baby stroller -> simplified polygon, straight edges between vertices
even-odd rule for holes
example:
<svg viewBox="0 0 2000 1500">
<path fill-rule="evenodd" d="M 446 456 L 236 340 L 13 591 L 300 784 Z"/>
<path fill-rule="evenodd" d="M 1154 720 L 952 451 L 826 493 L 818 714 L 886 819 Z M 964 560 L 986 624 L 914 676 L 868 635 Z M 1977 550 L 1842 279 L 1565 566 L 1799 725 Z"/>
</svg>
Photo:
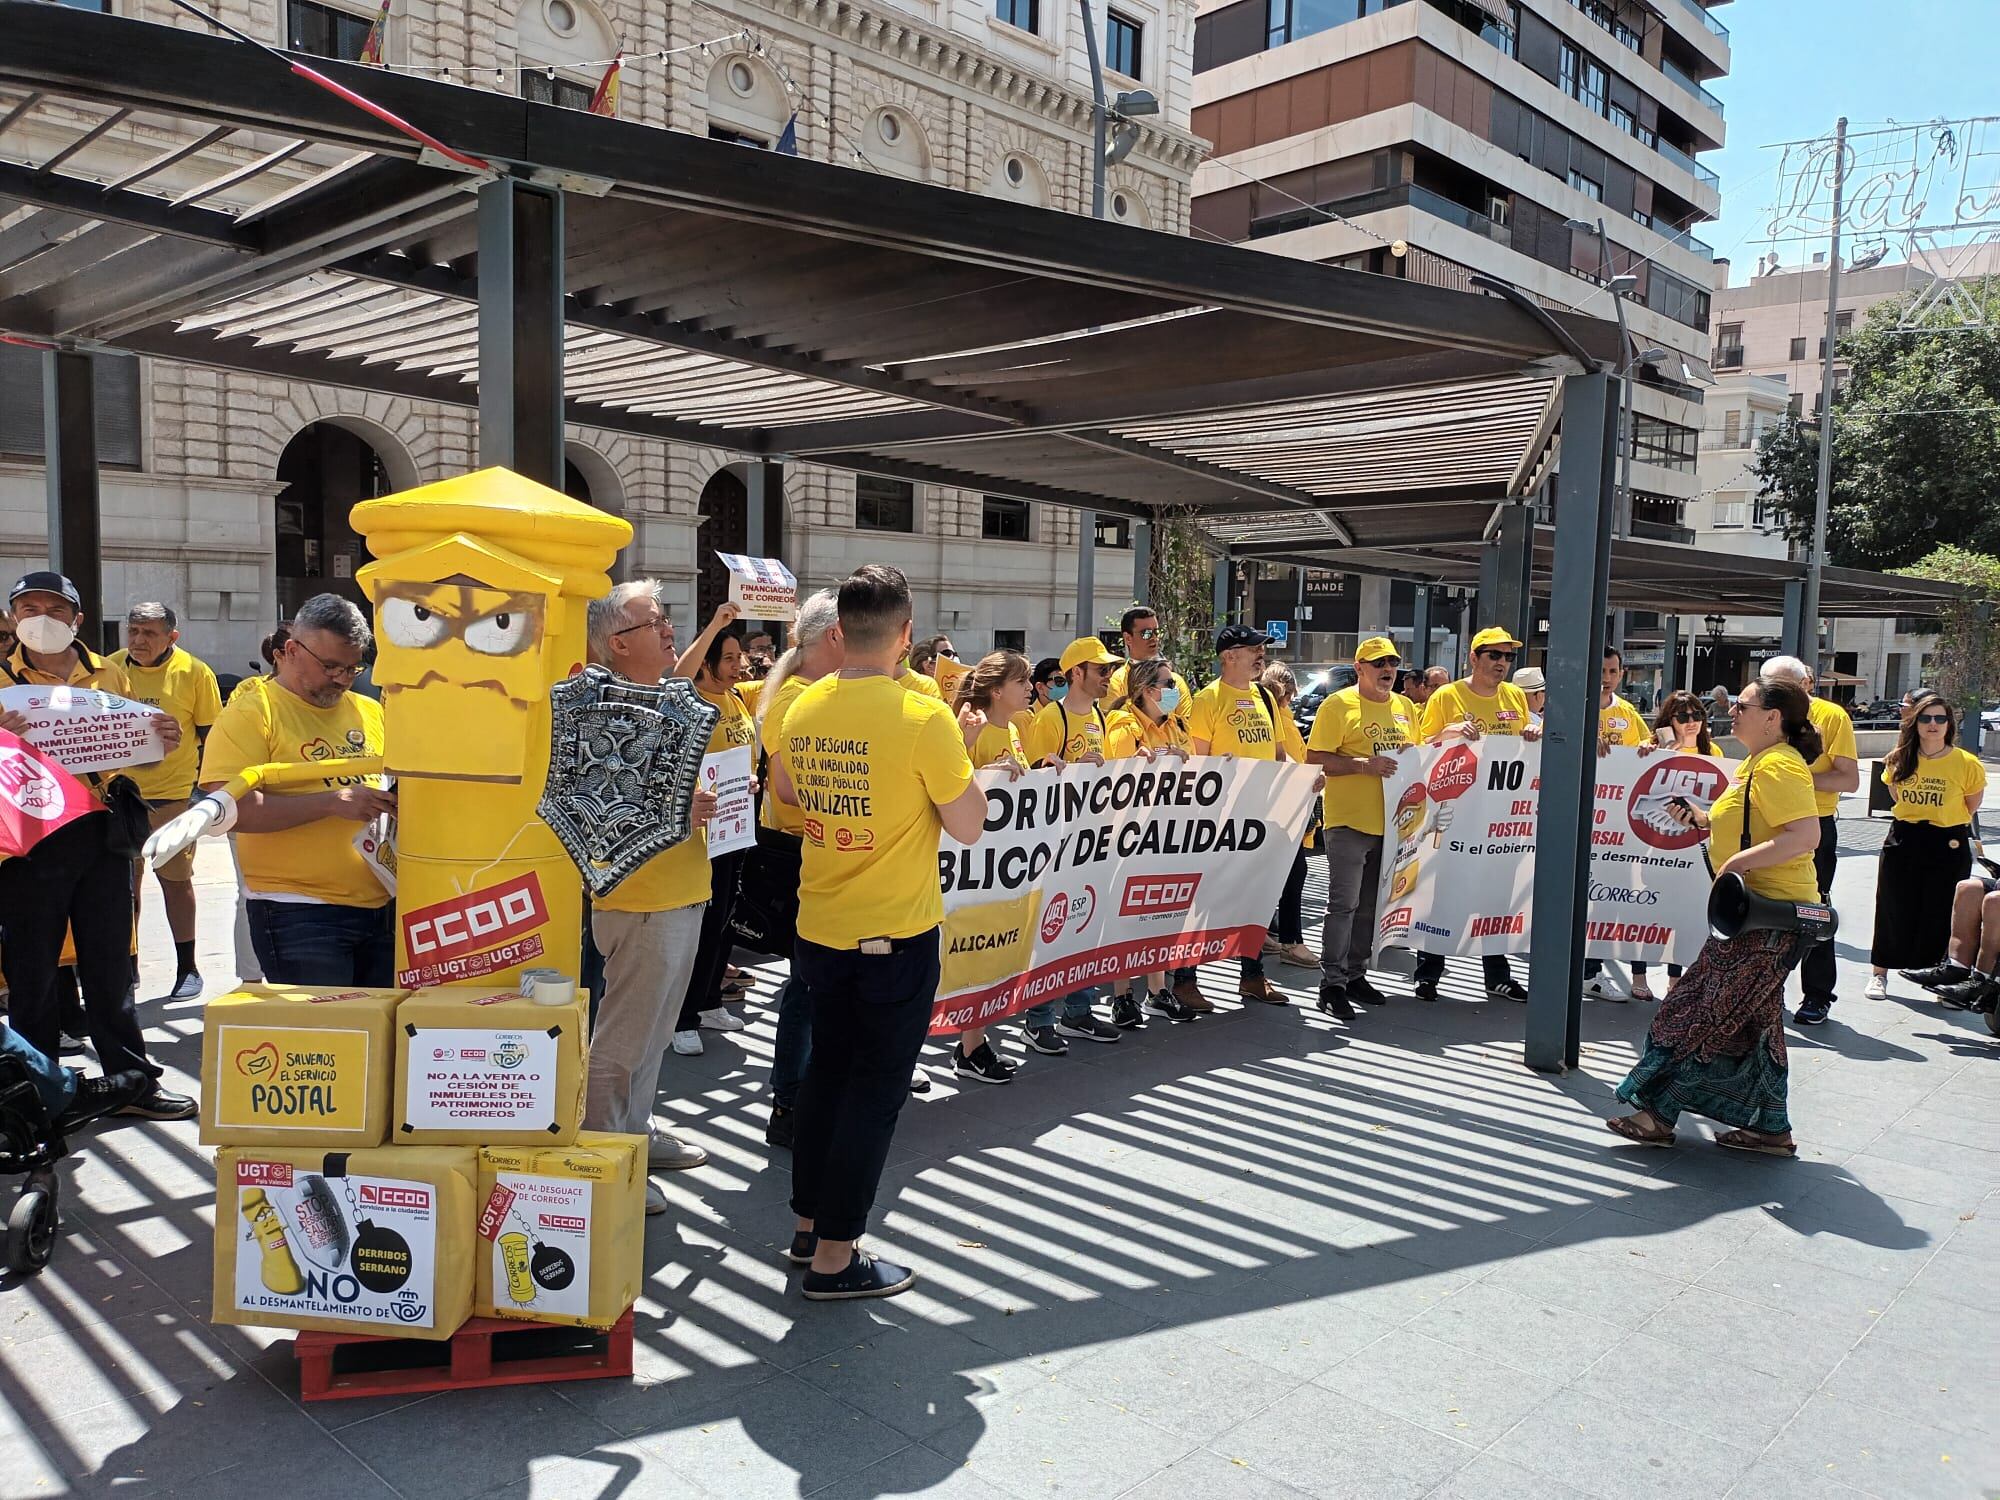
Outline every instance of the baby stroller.
<svg viewBox="0 0 2000 1500">
<path fill-rule="evenodd" d="M 13 1055 L 0 1054 L 0 1175 L 26 1174 L 27 1179 L 7 1216 L 0 1266 L 19 1275 L 36 1274 L 48 1264 L 54 1248 L 58 1221 L 56 1162 L 67 1153 L 66 1141 L 49 1114 L 25 1065 Z"/>
</svg>

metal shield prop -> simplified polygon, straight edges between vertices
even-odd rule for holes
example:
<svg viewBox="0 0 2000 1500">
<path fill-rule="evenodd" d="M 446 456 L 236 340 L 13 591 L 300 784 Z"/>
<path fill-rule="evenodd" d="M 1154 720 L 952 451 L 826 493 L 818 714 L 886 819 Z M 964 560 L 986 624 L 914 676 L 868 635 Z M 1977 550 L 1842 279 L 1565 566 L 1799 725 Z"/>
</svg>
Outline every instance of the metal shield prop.
<svg viewBox="0 0 2000 1500">
<path fill-rule="evenodd" d="M 602 897 L 654 856 L 692 835 L 691 802 L 698 785 L 702 761 L 720 713 L 683 678 L 655 685 L 626 681 L 600 667 L 591 666 L 551 688 L 553 709 L 550 768 L 538 811 L 580 869 L 593 896 Z"/>
</svg>

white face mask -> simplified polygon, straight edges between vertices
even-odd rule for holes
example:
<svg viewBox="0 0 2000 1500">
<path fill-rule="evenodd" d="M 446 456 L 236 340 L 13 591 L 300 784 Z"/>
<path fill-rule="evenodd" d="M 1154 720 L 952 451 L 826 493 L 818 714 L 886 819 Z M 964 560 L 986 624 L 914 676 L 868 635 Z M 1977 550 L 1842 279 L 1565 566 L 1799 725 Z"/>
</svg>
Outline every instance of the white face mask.
<svg viewBox="0 0 2000 1500">
<path fill-rule="evenodd" d="M 52 616 L 38 615 L 19 619 L 16 629 L 19 639 L 29 650 L 41 654 L 53 654 L 67 649 L 76 641 L 76 631 L 72 625 Z"/>
</svg>

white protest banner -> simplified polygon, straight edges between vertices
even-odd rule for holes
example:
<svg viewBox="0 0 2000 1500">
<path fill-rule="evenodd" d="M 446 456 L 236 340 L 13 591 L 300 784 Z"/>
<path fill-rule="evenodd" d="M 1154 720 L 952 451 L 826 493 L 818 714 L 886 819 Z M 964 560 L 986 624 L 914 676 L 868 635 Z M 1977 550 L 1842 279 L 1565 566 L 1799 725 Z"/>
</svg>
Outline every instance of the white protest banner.
<svg viewBox="0 0 2000 1500">
<path fill-rule="evenodd" d="M 161 718 L 153 707 L 99 690 L 61 685 L 31 684 L 0 689 L 0 710 L 19 712 L 29 720 L 20 736 L 73 774 L 147 764 L 163 759 L 166 751 L 161 732 Z"/>
<path fill-rule="evenodd" d="M 1312 768 L 1272 762 L 1206 757 L 1119 760 L 1101 767 L 1080 764 L 1031 772 L 1010 781 L 1003 770 L 978 773 L 988 801 L 987 834 L 974 847 L 943 837 L 938 860 L 945 907 L 941 981 L 931 1029 L 942 1034 L 990 1024 L 1030 1005 L 1120 978 L 1257 953 L 1307 824 L 1318 778 Z"/>
<path fill-rule="evenodd" d="M 707 826 L 708 850 L 710 859 L 753 845 L 756 841 L 754 800 L 751 788 L 753 774 L 751 746 L 739 745 L 705 755 L 700 774 L 701 789 L 715 793 L 717 806 Z"/>
<path fill-rule="evenodd" d="M 789 569 L 778 559 L 753 557 L 717 551 L 716 555 L 729 573 L 728 599 L 740 606 L 745 618 L 788 622 L 796 617 L 797 606 L 797 580 Z"/>
<path fill-rule="evenodd" d="M 1376 945 L 1450 955 L 1525 954 L 1530 947 L 1541 746 L 1515 737 L 1488 737 L 1470 744 L 1426 748 L 1402 758 L 1384 787 L 1385 815 L 1395 843 L 1385 850 Z M 1646 755 L 1622 746 L 1598 761 L 1585 952 L 1597 959 L 1692 962 L 1706 934 L 1706 904 L 1711 881 L 1701 854 L 1702 835 L 1679 826 L 1666 811 L 1676 795 L 1705 810 L 1727 783 L 1732 763 L 1665 751 Z"/>
</svg>

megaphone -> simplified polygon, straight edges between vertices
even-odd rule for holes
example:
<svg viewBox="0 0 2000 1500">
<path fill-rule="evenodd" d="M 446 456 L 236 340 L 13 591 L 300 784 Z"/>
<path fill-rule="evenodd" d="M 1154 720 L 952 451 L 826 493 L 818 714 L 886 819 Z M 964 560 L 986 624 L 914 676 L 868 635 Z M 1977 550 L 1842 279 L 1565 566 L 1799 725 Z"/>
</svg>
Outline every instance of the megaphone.
<svg viewBox="0 0 2000 1500">
<path fill-rule="evenodd" d="M 1708 921 L 1713 936 L 1725 940 L 1753 931 L 1799 932 L 1809 945 L 1830 941 L 1839 927 L 1837 914 L 1831 906 L 1816 902 L 1797 902 L 1766 897 L 1751 891 L 1741 876 L 1731 871 L 1714 880 L 1708 904 Z"/>
</svg>

